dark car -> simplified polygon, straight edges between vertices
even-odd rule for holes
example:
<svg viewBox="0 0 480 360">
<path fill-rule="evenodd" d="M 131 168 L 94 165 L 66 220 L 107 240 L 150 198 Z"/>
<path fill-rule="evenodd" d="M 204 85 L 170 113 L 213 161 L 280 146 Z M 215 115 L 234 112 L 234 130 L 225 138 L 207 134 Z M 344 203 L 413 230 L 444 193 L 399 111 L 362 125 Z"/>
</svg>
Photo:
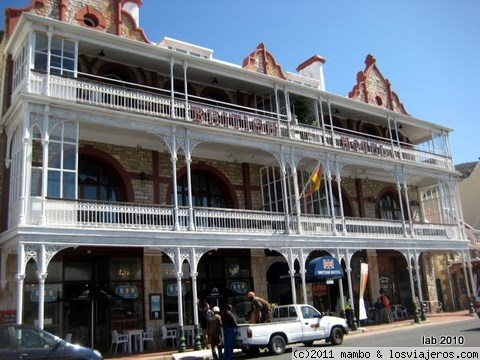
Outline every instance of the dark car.
<svg viewBox="0 0 480 360">
<path fill-rule="evenodd" d="M 34 360 L 51 359 L 102 360 L 102 355 L 96 350 L 72 344 L 48 332 L 38 328 L 24 325 L 18 325 L 10 324 L 8 325 L 0 325 L 0 359 L 5 360 L 30 359 Z"/>
</svg>

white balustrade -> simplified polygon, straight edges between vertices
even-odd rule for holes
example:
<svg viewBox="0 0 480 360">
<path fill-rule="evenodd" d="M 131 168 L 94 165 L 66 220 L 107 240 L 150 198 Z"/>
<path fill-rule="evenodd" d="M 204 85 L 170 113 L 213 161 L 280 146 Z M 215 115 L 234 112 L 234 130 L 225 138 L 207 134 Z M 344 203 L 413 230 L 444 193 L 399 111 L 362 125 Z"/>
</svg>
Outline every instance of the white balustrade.
<svg viewBox="0 0 480 360">
<path fill-rule="evenodd" d="M 197 101 L 190 101 L 187 113 L 185 100 L 176 98 L 173 102 L 174 109 L 171 113 L 172 101 L 170 93 L 160 94 L 165 90 L 150 88 L 146 91 L 138 88 L 107 84 L 99 81 L 89 81 L 77 78 L 73 78 L 35 72 L 31 72 L 28 83 L 29 87 L 24 86 L 24 91 L 39 94 L 44 94 L 60 99 L 153 116 L 171 117 L 179 120 L 194 121 L 203 124 L 233 128 L 263 135 L 287 138 L 297 141 L 306 142 L 348 151 L 362 152 L 368 154 L 394 158 L 407 162 L 437 168 L 454 168 L 450 158 L 432 151 L 424 151 L 409 147 L 407 143 L 400 146 L 396 143 L 391 143 L 382 138 L 374 139 L 362 137 L 356 133 L 349 134 L 343 130 L 333 132 L 306 125 L 288 123 L 284 115 L 278 119 L 276 114 L 265 112 L 258 109 L 254 109 L 223 103 L 221 107 L 210 103 L 209 99 L 195 98 Z"/>
</svg>

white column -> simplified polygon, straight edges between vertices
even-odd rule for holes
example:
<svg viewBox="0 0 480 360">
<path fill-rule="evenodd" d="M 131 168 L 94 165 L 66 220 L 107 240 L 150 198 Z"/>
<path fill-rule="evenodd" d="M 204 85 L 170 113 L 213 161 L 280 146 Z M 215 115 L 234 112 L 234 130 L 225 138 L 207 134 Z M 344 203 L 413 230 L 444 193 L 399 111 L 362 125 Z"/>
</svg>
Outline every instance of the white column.
<svg viewBox="0 0 480 360">
<path fill-rule="evenodd" d="M 172 167 L 172 174 L 173 190 L 174 212 L 174 230 L 179 230 L 180 226 L 179 225 L 179 217 L 178 210 L 179 212 L 178 201 L 178 196 L 177 173 L 177 165 L 176 167 L 177 157 L 176 136 L 172 135 L 171 157 Z"/>
<path fill-rule="evenodd" d="M 336 217 L 334 203 L 334 199 L 332 185 L 332 178 L 330 165 L 330 161 L 328 161 L 327 160 L 325 169 L 327 181 L 328 188 L 329 198 L 332 220 L 333 234 L 338 236 L 338 232 L 336 226 Z"/>
<path fill-rule="evenodd" d="M 23 244 L 19 244 L 17 250 L 18 263 L 17 264 L 17 304 L 16 308 L 17 312 L 16 319 L 17 324 L 23 324 L 23 298 L 24 290 L 25 268 L 26 264 L 25 263 L 25 247 Z"/>
<path fill-rule="evenodd" d="M 21 186 L 20 205 L 20 209 L 19 224 L 22 225 L 26 224 L 27 210 L 27 205 L 30 183 L 30 178 L 28 175 L 27 177 L 29 165 L 28 161 L 31 157 L 30 134 L 29 127 L 29 118 L 30 112 L 26 111 L 25 117 L 22 132 L 23 130 L 23 138 L 22 165 L 20 171 L 22 172 L 21 179 L 21 184 L 18 184 Z M 14 175 L 13 172 L 17 171 L 17 168 L 12 167 L 12 172 L 11 177 Z"/>
<path fill-rule="evenodd" d="M 39 296 L 38 301 L 38 327 L 43 330 L 44 326 L 44 321 L 45 287 L 45 281 L 47 276 L 47 272 L 46 255 L 45 245 L 40 245 L 40 252 L 37 256 L 38 266 L 38 272 L 37 276 L 39 281 L 39 287 L 38 292 Z"/>
<path fill-rule="evenodd" d="M 293 184 L 295 201 L 295 205 L 297 224 L 297 231 L 298 235 L 303 233 L 301 219 L 300 197 L 299 192 L 298 185 L 297 170 L 295 165 L 293 165 L 292 168 Z"/>
<path fill-rule="evenodd" d="M 281 181 L 283 195 L 284 211 L 286 215 L 286 229 L 287 233 L 291 233 L 290 219 L 290 215 L 288 203 L 287 183 L 286 178 L 286 173 L 287 173 L 284 160 L 282 158 L 281 167 L 281 172 L 282 176 Z"/>
<path fill-rule="evenodd" d="M 337 184 L 338 198 L 339 203 L 340 207 L 342 226 L 342 232 L 345 236 L 347 234 L 345 218 L 343 203 L 343 199 L 341 187 L 341 180 L 340 169 L 338 165 L 338 161 L 336 159 L 335 162 L 335 175 Z"/>
<path fill-rule="evenodd" d="M 192 231 L 195 230 L 194 214 L 193 209 L 193 198 L 191 180 L 191 159 L 190 154 L 186 154 L 186 158 L 185 160 L 187 167 L 187 173 L 188 191 L 189 221 L 188 230 Z"/>
<path fill-rule="evenodd" d="M 43 152 L 43 156 L 42 163 L 43 161 L 42 174 L 42 187 L 41 196 L 42 200 L 41 223 L 42 225 L 46 225 L 46 214 L 45 205 L 46 199 L 48 195 L 48 168 L 49 160 L 48 162 L 49 156 L 49 135 L 47 131 L 48 127 L 47 122 L 48 124 L 48 115 L 44 115 L 44 132 L 42 144 Z"/>
<path fill-rule="evenodd" d="M 170 110 L 170 115 L 173 119 L 174 118 L 176 117 L 175 110 L 175 105 L 174 92 L 175 94 L 174 85 L 174 77 L 173 73 L 174 63 L 174 59 L 172 56 L 170 59 L 170 74 L 171 94 L 170 103 L 171 101 Z"/>
<path fill-rule="evenodd" d="M 182 328 L 184 324 L 183 319 L 183 303 L 182 282 L 182 278 L 183 274 L 182 269 L 182 263 L 180 253 L 180 248 L 176 248 L 175 265 L 176 270 L 177 290 L 177 296 L 178 314 L 178 318 L 179 326 Z"/>
<path fill-rule="evenodd" d="M 188 65 L 186 61 L 185 60 L 183 64 L 184 76 L 184 84 L 185 104 L 185 120 L 189 120 L 189 107 L 188 90 L 187 73 L 187 69 Z"/>
</svg>

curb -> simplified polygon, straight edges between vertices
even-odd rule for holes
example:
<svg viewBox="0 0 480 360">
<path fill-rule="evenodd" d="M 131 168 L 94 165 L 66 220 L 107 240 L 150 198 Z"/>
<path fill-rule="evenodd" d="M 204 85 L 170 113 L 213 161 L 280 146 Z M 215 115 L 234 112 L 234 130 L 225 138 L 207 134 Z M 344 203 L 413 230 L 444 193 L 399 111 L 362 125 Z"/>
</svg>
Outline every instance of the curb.
<svg viewBox="0 0 480 360">
<path fill-rule="evenodd" d="M 347 336 L 356 336 L 364 334 L 366 335 L 370 333 L 388 331 L 392 329 L 418 325 L 419 326 L 426 326 L 434 324 L 454 322 L 474 318 L 476 318 L 476 314 L 469 314 L 467 310 L 455 313 L 446 313 L 428 316 L 426 320 L 416 324 L 413 319 L 408 319 L 386 324 L 361 326 L 356 330 L 350 330 Z M 188 350 L 185 352 L 180 353 L 176 350 L 172 349 L 172 350 L 160 353 L 151 353 L 135 354 L 130 356 L 116 357 L 106 357 L 105 359 L 127 360 L 125 359 L 134 360 L 205 360 L 211 358 L 211 350 Z M 236 349 L 236 352 L 241 352 L 240 350 Z"/>
</svg>

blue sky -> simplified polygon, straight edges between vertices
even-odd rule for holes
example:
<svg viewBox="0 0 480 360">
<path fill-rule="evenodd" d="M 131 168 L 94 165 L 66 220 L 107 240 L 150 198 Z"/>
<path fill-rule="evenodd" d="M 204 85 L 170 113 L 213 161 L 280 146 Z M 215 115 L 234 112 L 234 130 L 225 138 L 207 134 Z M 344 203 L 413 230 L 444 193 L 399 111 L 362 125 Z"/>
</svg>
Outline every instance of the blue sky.
<svg viewBox="0 0 480 360">
<path fill-rule="evenodd" d="M 215 58 L 239 65 L 262 41 L 284 70 L 294 72 L 297 66 L 310 57 L 317 54 L 325 58 L 324 72 L 327 90 L 345 97 L 355 84 L 357 72 L 365 69 L 364 60 L 368 54 L 373 54 L 377 60 L 377 65 L 392 86 L 409 113 L 418 118 L 455 129 L 449 138 L 455 164 L 478 160 L 480 156 L 480 20 L 480 0 L 408 0 L 396 1 L 374 0 L 304 0 L 290 1 L 268 0 L 245 0 L 237 2 L 222 0 L 145 0 L 140 12 L 140 24 L 150 41 L 158 42 L 165 36 L 213 49 Z M 29 4 L 31 0 L 0 0 L 0 9 L 3 14 L 6 7 L 22 7 Z M 3 29 L 3 16 L 0 24 Z"/>
</svg>

